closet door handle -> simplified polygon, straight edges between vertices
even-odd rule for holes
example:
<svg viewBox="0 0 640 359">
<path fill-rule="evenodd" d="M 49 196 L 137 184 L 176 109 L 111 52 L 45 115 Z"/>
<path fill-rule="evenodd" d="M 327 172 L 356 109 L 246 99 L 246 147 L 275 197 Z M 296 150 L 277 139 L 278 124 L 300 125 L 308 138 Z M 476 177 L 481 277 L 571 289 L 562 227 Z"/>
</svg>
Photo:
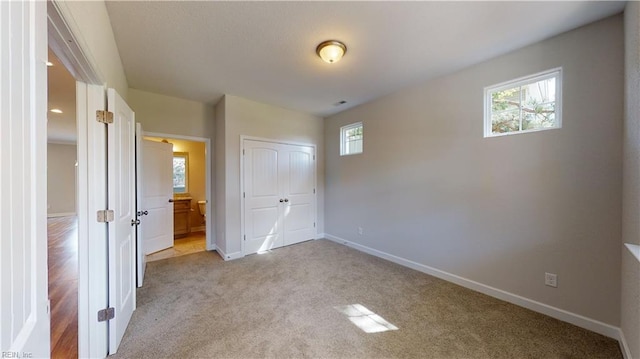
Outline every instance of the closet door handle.
<svg viewBox="0 0 640 359">
<path fill-rule="evenodd" d="M 288 202 L 290 201 L 286 198 L 285 197 L 284 202 Z"/>
<path fill-rule="evenodd" d="M 279 202 L 282 203 L 285 201 L 282 199 L 280 199 Z"/>
<path fill-rule="evenodd" d="M 168 202 L 172 203 L 175 201 L 173 199 L 169 199 Z"/>
</svg>

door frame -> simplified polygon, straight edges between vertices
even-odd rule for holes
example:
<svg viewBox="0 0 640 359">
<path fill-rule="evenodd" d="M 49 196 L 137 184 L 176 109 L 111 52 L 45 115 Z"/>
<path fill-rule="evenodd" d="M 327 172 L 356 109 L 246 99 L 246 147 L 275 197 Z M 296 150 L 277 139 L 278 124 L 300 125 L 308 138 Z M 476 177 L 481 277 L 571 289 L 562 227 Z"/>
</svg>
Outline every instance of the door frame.
<svg viewBox="0 0 640 359">
<path fill-rule="evenodd" d="M 78 351 L 79 357 L 105 357 L 108 352 L 108 323 L 95 321 L 97 310 L 106 308 L 108 301 L 107 262 L 107 224 L 97 222 L 91 213 L 95 214 L 98 209 L 105 209 L 107 201 L 106 172 L 106 129 L 96 121 L 90 121 L 97 108 L 105 109 L 106 92 L 104 79 L 82 36 L 80 30 L 74 21 L 68 6 L 64 1 L 53 0 L 47 2 L 48 43 L 52 50 L 76 80 L 78 172 L 77 200 L 78 216 Z"/>
<path fill-rule="evenodd" d="M 211 251 L 216 250 L 214 226 L 214 214 L 212 210 L 212 162 L 213 156 L 210 138 L 164 133 L 145 131 L 143 125 L 143 136 L 183 140 L 195 142 L 204 142 L 205 146 L 205 193 L 207 220 L 205 224 L 205 234 L 206 250 Z"/>
<path fill-rule="evenodd" d="M 239 178 L 240 182 L 240 191 L 239 195 L 240 201 L 240 217 L 241 251 L 243 257 L 246 256 L 245 251 L 245 242 L 243 238 L 245 234 L 245 200 L 242 194 L 245 192 L 244 167 L 245 156 L 242 154 L 245 148 L 244 144 L 246 140 L 264 142 L 279 144 L 298 146 L 304 146 L 313 148 L 315 159 L 313 162 L 314 170 L 314 187 L 316 191 L 315 196 L 314 221 L 318 224 L 318 197 L 317 174 L 317 157 L 318 159 L 317 146 L 314 144 L 284 140 L 273 139 L 244 135 L 240 135 L 240 174 Z M 314 241 L 317 237 L 318 231 L 316 226 L 315 230 Z"/>
</svg>

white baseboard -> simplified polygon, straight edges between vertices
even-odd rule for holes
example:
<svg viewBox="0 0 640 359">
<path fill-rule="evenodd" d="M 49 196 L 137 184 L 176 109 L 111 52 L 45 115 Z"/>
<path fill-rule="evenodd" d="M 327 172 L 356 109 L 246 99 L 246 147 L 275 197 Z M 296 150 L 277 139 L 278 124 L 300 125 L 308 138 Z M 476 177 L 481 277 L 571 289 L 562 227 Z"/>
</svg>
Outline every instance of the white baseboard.
<svg viewBox="0 0 640 359">
<path fill-rule="evenodd" d="M 240 252 L 228 253 L 230 254 L 225 253 L 221 248 L 217 248 L 216 250 L 221 257 L 226 261 L 238 259 L 244 257 L 244 255 Z"/>
<path fill-rule="evenodd" d="M 631 352 L 625 337 L 624 333 L 620 328 L 619 333 L 619 341 L 621 349 L 624 359 L 633 359 Z"/>
<path fill-rule="evenodd" d="M 62 217 L 76 216 L 76 213 L 74 212 L 65 212 L 63 213 L 51 213 L 47 214 L 47 218 L 51 218 Z"/>
<path fill-rule="evenodd" d="M 318 233 L 315 238 L 316 240 L 318 239 L 322 239 L 326 238 L 326 234 L 324 233 Z"/>
<path fill-rule="evenodd" d="M 325 234 L 324 238 L 353 248 L 372 255 L 430 275 L 496 298 L 549 316 L 557 319 L 620 341 L 622 341 L 620 328 L 577 314 L 561 309 L 527 298 L 499 289 L 453 274 L 422 264 L 415 262 L 346 240 L 329 234 Z"/>
</svg>

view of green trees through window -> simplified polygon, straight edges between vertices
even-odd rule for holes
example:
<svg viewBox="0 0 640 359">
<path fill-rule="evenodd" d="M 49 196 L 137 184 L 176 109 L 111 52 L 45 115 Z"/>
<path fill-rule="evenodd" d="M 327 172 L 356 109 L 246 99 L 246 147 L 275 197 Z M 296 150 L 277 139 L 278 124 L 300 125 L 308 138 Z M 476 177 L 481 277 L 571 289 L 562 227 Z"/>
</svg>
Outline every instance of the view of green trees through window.
<svg viewBox="0 0 640 359">
<path fill-rule="evenodd" d="M 557 96 L 558 84 L 560 72 L 557 71 L 528 80 L 519 81 L 511 86 L 507 85 L 494 89 L 489 90 L 487 94 L 490 98 L 490 120 L 491 134 L 495 135 L 507 133 L 545 129 L 559 127 L 558 109 L 559 103 Z"/>
<path fill-rule="evenodd" d="M 363 126 L 360 122 L 341 127 L 340 132 L 340 155 L 349 155 L 361 153 L 363 152 Z"/>
<path fill-rule="evenodd" d="M 175 156 L 173 159 L 173 185 L 174 193 L 181 193 L 186 192 L 186 157 L 181 157 Z"/>
<path fill-rule="evenodd" d="M 362 141 L 363 129 L 360 125 L 359 127 L 353 128 L 346 131 L 347 152 L 350 153 L 357 153 L 362 152 Z"/>
</svg>

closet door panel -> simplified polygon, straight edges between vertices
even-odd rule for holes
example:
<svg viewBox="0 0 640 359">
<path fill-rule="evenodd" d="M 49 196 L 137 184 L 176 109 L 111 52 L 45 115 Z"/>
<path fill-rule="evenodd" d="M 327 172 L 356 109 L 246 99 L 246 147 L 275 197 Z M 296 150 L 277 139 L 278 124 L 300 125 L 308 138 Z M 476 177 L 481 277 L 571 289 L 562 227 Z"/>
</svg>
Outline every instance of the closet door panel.
<svg viewBox="0 0 640 359">
<path fill-rule="evenodd" d="M 284 185 L 285 206 L 283 223 L 284 237 L 284 244 L 287 245 L 297 243 L 315 238 L 315 168 L 314 151 L 312 147 L 302 146 L 284 145 L 282 153 Z"/>
<path fill-rule="evenodd" d="M 245 255 L 283 246 L 281 228 L 282 207 L 281 198 L 281 179 L 282 175 L 279 170 L 280 152 L 279 145 L 266 142 L 252 141 L 245 141 L 244 164 L 245 229 L 244 250 Z"/>
</svg>

